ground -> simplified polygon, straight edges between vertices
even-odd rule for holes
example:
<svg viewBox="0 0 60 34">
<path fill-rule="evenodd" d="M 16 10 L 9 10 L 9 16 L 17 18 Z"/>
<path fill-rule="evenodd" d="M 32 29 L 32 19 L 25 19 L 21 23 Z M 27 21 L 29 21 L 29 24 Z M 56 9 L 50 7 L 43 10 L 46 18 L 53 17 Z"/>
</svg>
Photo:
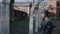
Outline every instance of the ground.
<svg viewBox="0 0 60 34">
<path fill-rule="evenodd" d="M 16 20 L 11 23 L 11 34 L 28 34 L 29 30 L 29 19 L 18 19 L 20 20 Z M 60 20 L 52 20 L 53 24 L 56 26 L 53 30 L 52 34 L 60 34 Z"/>
<path fill-rule="evenodd" d="M 28 22 L 30 21 L 27 19 L 18 19 L 20 20 L 16 20 L 11 23 L 11 34 L 28 34 L 28 32 L 29 26 L 28 28 L 29 24 Z"/>
</svg>

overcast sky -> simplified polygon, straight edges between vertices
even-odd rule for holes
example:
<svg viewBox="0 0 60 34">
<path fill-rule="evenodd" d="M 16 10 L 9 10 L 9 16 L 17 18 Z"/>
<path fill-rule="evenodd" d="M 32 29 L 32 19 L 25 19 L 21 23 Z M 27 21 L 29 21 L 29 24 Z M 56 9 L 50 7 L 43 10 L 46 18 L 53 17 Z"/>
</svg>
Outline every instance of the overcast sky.
<svg viewBox="0 0 60 34">
<path fill-rule="evenodd" d="M 15 0 L 15 2 L 28 2 L 33 1 L 33 0 Z M 45 3 L 47 0 L 44 0 Z M 38 0 L 35 0 L 36 1 Z"/>
<path fill-rule="evenodd" d="M 15 0 L 15 2 L 28 2 L 33 1 L 33 0 Z M 1 0 L 0 0 L 1 3 L 3 1 Z M 45 3 L 47 0 L 44 0 Z M 36 1 L 38 0 L 35 0 Z"/>
<path fill-rule="evenodd" d="M 1 0 L 0 0 L 1 3 L 3 1 Z"/>
</svg>

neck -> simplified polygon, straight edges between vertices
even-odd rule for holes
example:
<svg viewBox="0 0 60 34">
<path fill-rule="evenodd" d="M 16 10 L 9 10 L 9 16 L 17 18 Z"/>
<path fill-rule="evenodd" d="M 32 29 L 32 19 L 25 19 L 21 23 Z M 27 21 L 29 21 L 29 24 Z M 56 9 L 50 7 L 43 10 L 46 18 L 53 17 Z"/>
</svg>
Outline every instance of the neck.
<svg viewBox="0 0 60 34">
<path fill-rule="evenodd" d="M 48 19 L 48 17 L 45 17 L 46 22 Z"/>
</svg>

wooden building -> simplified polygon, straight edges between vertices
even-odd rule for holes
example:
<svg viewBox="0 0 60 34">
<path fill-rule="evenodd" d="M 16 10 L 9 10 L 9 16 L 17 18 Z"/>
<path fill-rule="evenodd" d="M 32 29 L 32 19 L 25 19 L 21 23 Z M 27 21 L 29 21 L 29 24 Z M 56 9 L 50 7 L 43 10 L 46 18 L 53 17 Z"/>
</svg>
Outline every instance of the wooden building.
<svg viewBox="0 0 60 34">
<path fill-rule="evenodd" d="M 59 19 L 59 15 L 60 9 L 59 11 L 60 5 L 60 1 L 58 0 L 48 0 L 47 5 L 46 7 L 49 12 L 54 14 L 55 16 L 55 20 L 56 18 Z"/>
<path fill-rule="evenodd" d="M 48 0 L 47 4 L 46 8 L 47 6 L 48 11 L 53 13 L 56 14 L 57 12 L 57 1 L 55 0 Z"/>
<path fill-rule="evenodd" d="M 14 4 L 14 9 L 25 12 L 29 15 L 29 11 L 31 6 L 31 2 L 19 2 Z"/>
</svg>

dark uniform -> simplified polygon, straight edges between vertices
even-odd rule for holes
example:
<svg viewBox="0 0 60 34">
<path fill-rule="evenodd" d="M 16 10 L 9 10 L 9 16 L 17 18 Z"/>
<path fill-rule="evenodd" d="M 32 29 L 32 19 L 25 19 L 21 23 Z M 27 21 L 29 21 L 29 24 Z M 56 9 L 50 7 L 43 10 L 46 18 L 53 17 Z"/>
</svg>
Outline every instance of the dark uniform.
<svg viewBox="0 0 60 34">
<path fill-rule="evenodd" d="M 42 32 L 41 30 L 40 34 L 51 34 L 53 30 L 53 26 L 52 22 L 49 21 L 45 24 L 43 24 L 42 28 Z"/>
<path fill-rule="evenodd" d="M 40 34 L 52 34 L 53 29 L 53 25 L 49 18 L 48 11 L 47 10 L 43 13 L 48 17 L 46 21 L 45 19 L 42 24 L 42 28 L 41 29 Z"/>
</svg>

